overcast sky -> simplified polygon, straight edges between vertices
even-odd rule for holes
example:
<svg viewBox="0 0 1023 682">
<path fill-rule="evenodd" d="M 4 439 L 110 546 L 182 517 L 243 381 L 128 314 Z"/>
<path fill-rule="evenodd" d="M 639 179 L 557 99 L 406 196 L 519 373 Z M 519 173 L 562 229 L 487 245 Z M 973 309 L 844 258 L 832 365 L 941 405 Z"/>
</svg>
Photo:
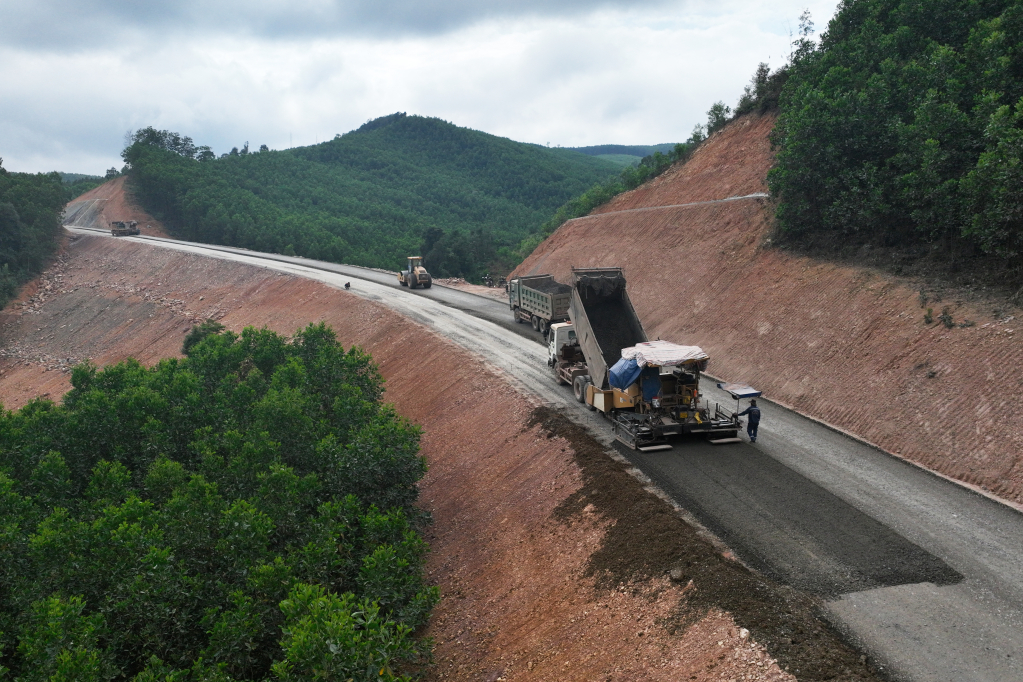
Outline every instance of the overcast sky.
<svg viewBox="0 0 1023 682">
<path fill-rule="evenodd" d="M 759 62 L 783 65 L 802 10 L 809 8 L 819 32 L 834 13 L 836 1 L 777 0 L 770 3 L 743 0 L 277 0 L 0 0 L 0 155 L 7 170 L 33 172 L 56 170 L 97 174 L 120 164 L 125 132 L 149 125 L 187 135 L 221 153 L 247 142 L 276 149 L 313 144 L 395 111 L 424 115 L 520 141 L 565 146 L 675 142 L 685 140 L 715 100 L 734 105 Z"/>
</svg>

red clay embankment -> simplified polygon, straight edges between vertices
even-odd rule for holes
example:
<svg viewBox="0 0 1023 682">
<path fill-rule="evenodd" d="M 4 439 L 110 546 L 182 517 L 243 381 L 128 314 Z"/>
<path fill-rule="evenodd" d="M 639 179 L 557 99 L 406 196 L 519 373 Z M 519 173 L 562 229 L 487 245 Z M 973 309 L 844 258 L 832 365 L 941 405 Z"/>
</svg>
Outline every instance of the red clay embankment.
<svg viewBox="0 0 1023 682">
<path fill-rule="evenodd" d="M 677 207 L 670 206 L 766 192 L 766 174 L 774 159 L 768 139 L 774 118 L 744 117 L 713 136 L 684 166 L 672 169 L 646 185 L 616 198 L 592 215 L 565 223 L 516 270 L 523 274 L 549 273 L 567 282 L 571 267 L 621 266 L 625 270 L 632 300 L 650 336 L 701 346 L 711 355 L 710 373 L 726 379 L 750 382 L 773 400 L 856 435 L 902 457 L 1016 503 L 1023 503 L 1023 413 L 1014 407 L 1023 379 L 1023 345 L 1016 327 L 1023 321 L 993 316 L 994 304 L 951 300 L 927 304 L 939 311 L 947 305 L 955 322 L 974 321 L 975 326 L 948 328 L 937 321 L 926 325 L 917 282 L 873 271 L 800 257 L 769 246 L 773 207 L 766 199 L 751 199 Z"/>
<path fill-rule="evenodd" d="M 136 220 L 143 235 L 167 237 L 163 224 L 134 203 L 130 196 L 125 190 L 126 176 L 120 176 L 81 195 L 69 203 L 65 210 L 64 224 L 82 227 L 93 227 L 106 230 L 110 228 L 110 222 Z"/>
<path fill-rule="evenodd" d="M 147 364 L 177 354 L 191 323 L 211 316 L 236 332 L 246 325 L 264 326 L 288 334 L 312 322 L 327 321 L 346 346 L 360 345 L 371 353 L 387 381 L 386 399 L 424 428 L 423 451 L 431 468 L 422 485 L 422 503 L 431 513 L 429 574 L 443 595 L 425 635 L 435 637 L 437 663 L 430 680 L 613 680 L 617 682 L 730 679 L 792 680 L 733 617 L 698 597 L 727 578 L 741 595 L 760 596 L 773 590 L 699 540 L 660 502 L 622 471 L 619 478 L 627 488 L 580 489 L 586 478 L 571 442 L 529 422 L 535 406 L 463 349 L 423 329 L 413 345 L 406 342 L 410 321 L 377 304 L 323 284 L 246 265 L 179 253 L 135 242 L 90 236 L 74 238 L 58 262 L 0 317 L 4 354 L 0 359 L 0 398 L 9 409 L 46 390 L 55 401 L 68 389 L 68 366 L 89 357 L 100 366 L 132 356 Z M 616 520 L 603 513 L 601 495 L 634 510 L 652 510 L 662 524 L 630 522 L 622 552 L 633 559 L 656 547 L 642 546 L 645 531 L 670 529 L 670 541 L 682 544 L 677 558 L 689 557 L 688 584 L 659 575 L 599 588 L 586 566 Z M 809 616 L 792 621 L 797 608 L 786 600 L 783 606 L 750 620 L 781 623 L 771 635 L 799 668 L 819 671 L 803 679 L 830 679 L 850 666 L 857 672 L 842 679 L 870 679 L 869 672 L 827 630 Z M 569 500 L 594 498 L 567 511 Z M 802 632 L 800 643 L 780 639 Z M 613 463 L 600 452 L 605 469 Z"/>
</svg>

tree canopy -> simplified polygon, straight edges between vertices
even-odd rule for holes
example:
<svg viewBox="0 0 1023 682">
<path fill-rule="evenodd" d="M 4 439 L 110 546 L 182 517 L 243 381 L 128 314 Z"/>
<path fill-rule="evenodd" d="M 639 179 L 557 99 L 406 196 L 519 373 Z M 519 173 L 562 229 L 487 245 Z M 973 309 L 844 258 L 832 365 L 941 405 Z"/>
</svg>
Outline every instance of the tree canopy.
<svg viewBox="0 0 1023 682">
<path fill-rule="evenodd" d="M 818 46 L 804 37 L 799 40 L 780 99 L 781 112 L 776 129 L 777 166 L 770 174 L 771 191 L 779 198 L 777 220 L 783 238 L 808 243 L 874 244 L 884 246 L 938 245 L 953 253 L 990 255 L 1019 270 L 1023 249 L 1023 4 L 1006 0 L 939 0 L 923 3 L 907 0 L 844 0 Z"/>
<path fill-rule="evenodd" d="M 42 270 L 55 251 L 61 231 L 61 217 L 68 195 L 59 173 L 38 174 L 12 173 L 4 170 L 0 158 L 0 306 L 5 305 L 16 292 L 19 286 Z"/>
<path fill-rule="evenodd" d="M 425 517 L 414 507 L 425 462 L 418 452 L 420 431 L 380 401 L 384 384 L 370 358 L 358 348 L 343 349 L 325 325 L 310 325 L 290 339 L 251 327 L 236 335 L 209 323 L 192 330 L 185 359 L 167 359 L 148 369 L 131 360 L 101 369 L 86 363 L 73 369 L 71 390 L 59 405 L 39 398 L 16 412 L 0 411 L 0 588 L 0 673 L 19 680 L 133 680 L 137 682 L 261 680 L 408 680 L 409 666 L 424 661 L 429 643 L 414 640 L 411 633 L 427 619 L 438 593 L 423 581 L 424 542 L 416 530 Z"/>
</svg>

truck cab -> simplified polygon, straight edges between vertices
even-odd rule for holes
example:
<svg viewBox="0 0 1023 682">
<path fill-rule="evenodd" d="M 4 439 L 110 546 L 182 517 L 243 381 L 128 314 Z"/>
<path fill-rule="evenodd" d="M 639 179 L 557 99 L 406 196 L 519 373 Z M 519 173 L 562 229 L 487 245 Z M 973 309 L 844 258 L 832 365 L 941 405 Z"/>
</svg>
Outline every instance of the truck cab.
<svg viewBox="0 0 1023 682">
<path fill-rule="evenodd" d="M 553 367 L 559 357 L 563 348 L 569 345 L 578 345 L 576 334 L 572 323 L 555 323 L 550 326 L 548 338 L 548 352 L 549 350 L 548 364 Z"/>
</svg>

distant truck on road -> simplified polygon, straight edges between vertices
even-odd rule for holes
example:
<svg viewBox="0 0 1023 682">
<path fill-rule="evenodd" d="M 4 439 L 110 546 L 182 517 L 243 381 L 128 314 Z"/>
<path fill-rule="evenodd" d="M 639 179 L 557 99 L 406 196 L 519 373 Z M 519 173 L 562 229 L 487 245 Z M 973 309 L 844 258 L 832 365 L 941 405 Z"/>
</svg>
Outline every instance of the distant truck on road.
<svg viewBox="0 0 1023 682">
<path fill-rule="evenodd" d="M 687 434 L 703 434 L 718 442 L 736 439 L 740 423 L 734 412 L 701 398 L 699 383 L 710 357 L 697 346 L 683 346 L 665 341 L 649 341 L 627 294 L 625 278 L 620 268 L 573 269 L 569 313 L 570 322 L 551 325 L 548 343 L 548 363 L 557 382 L 572 385 L 576 399 L 610 419 L 616 439 L 633 449 L 646 450 L 669 449 L 668 437 Z"/>
<path fill-rule="evenodd" d="M 535 330 L 545 334 L 551 325 L 569 319 L 568 312 L 571 296 L 572 287 L 557 282 L 552 275 L 521 276 L 514 278 L 507 283 L 509 298 L 509 306 L 517 322 L 525 321 L 530 323 Z"/>
<path fill-rule="evenodd" d="M 137 226 L 137 221 L 131 220 L 133 221 L 113 221 L 110 223 L 111 227 L 111 234 L 114 236 L 125 236 L 140 235 L 140 230 Z"/>
</svg>

